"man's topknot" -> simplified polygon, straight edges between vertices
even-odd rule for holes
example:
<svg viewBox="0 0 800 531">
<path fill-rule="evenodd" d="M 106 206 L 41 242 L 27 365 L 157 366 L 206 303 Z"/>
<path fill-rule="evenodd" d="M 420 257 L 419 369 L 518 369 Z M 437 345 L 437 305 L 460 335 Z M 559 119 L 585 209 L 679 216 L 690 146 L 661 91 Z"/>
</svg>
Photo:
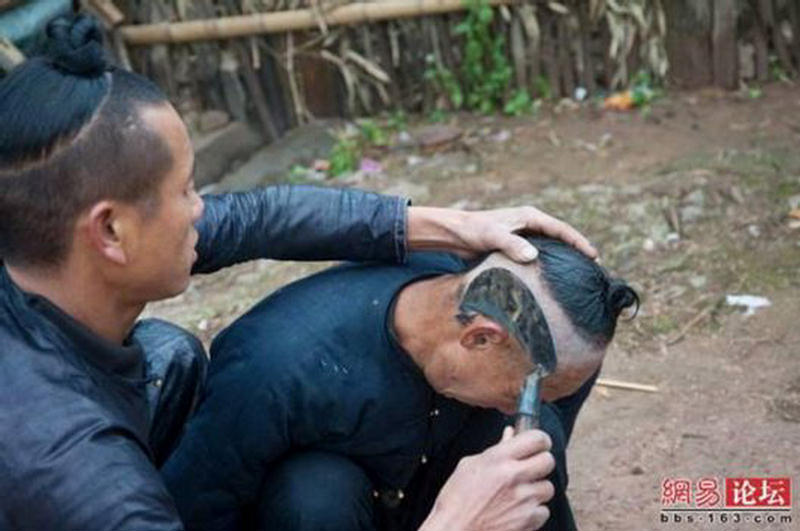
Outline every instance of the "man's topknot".
<svg viewBox="0 0 800 531">
<path fill-rule="evenodd" d="M 47 34 L 49 42 L 50 55 L 55 66 L 66 73 L 88 77 L 98 77 L 110 68 L 103 45 L 103 39 L 101 30 L 95 18 L 82 14 L 59 17 L 53 20 L 47 25 Z"/>
<path fill-rule="evenodd" d="M 171 152 L 158 133 L 143 125 L 139 110 L 140 105 L 168 103 L 166 95 L 145 78 L 123 69 L 110 67 L 102 46 L 102 33 L 97 22 L 90 16 L 80 15 L 56 19 L 47 26 L 48 54 L 28 59 L 0 79 L 0 260 L 25 266 L 57 264 L 67 256 L 75 220 L 80 212 L 98 200 L 109 199 L 131 202 L 152 196 L 173 162 Z M 133 123 L 138 127 L 121 127 Z"/>
</svg>

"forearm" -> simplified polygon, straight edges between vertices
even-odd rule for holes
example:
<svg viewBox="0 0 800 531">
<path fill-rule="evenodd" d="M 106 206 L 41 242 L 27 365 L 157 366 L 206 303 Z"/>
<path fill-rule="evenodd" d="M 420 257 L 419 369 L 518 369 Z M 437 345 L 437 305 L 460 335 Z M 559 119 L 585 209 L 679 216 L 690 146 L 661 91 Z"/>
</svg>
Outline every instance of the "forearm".
<svg viewBox="0 0 800 531">
<path fill-rule="evenodd" d="M 305 260 L 404 261 L 406 253 L 406 232 L 407 200 L 363 191 L 288 185 L 270 187 L 247 192 L 225 194 L 205 197 L 205 212 L 197 227 L 200 237 L 197 245 L 198 259 L 193 273 L 208 273 L 238 263 L 258 258 Z"/>
<path fill-rule="evenodd" d="M 458 229 L 464 225 L 470 215 L 469 212 L 444 208 L 426 207 L 408 207 L 408 247 L 413 250 L 442 249 L 455 250 L 459 248 L 469 251 L 469 245 L 460 235 Z"/>
</svg>

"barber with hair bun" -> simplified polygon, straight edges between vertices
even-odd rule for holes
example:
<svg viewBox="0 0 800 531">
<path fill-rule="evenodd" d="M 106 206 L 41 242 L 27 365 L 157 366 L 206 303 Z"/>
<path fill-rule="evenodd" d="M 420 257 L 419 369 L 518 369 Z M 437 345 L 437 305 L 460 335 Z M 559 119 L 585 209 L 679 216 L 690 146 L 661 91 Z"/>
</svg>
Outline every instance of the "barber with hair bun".
<svg viewBox="0 0 800 531">
<path fill-rule="evenodd" d="M 199 340 L 173 325 L 159 320 L 136 321 L 147 303 L 184 292 L 192 273 L 208 273 L 254 258 L 404 262 L 408 250 L 436 248 L 470 256 L 497 249 L 519 262 L 534 260 L 537 251 L 514 232 L 531 231 L 564 240 L 593 258 L 597 253 L 577 230 L 531 207 L 475 212 L 409 206 L 408 200 L 355 190 L 284 186 L 200 198 L 193 183 L 194 155 L 185 126 L 165 95 L 146 79 L 107 64 L 96 21 L 81 15 L 54 20 L 48 27 L 50 55 L 25 61 L 0 81 L 0 449 L 0 531 L 180 530 L 184 528 L 157 470 L 177 443 L 185 422 L 202 391 L 207 359 Z M 443 488 L 424 530 L 527 530 L 540 527 L 547 518 L 547 476 L 553 465 L 549 438 L 541 431 L 507 437 L 481 454 L 465 459 Z"/>
</svg>

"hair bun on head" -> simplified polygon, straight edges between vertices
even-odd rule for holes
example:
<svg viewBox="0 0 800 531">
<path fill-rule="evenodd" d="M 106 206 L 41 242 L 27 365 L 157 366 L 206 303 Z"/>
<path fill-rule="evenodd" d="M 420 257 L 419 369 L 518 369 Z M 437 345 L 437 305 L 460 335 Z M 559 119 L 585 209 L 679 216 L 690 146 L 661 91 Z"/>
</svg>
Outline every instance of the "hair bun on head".
<svg viewBox="0 0 800 531">
<path fill-rule="evenodd" d="M 616 317 L 626 308 L 636 305 L 634 316 L 638 309 L 640 301 L 637 293 L 629 286 L 625 282 L 618 279 L 612 279 L 609 284 L 607 299 Z"/>
<path fill-rule="evenodd" d="M 50 55 L 55 65 L 62 70 L 72 74 L 89 77 L 96 77 L 101 75 L 109 68 L 102 42 L 102 33 L 97 21 L 92 16 L 82 15 L 58 17 L 48 24 L 46 32 L 49 39 Z"/>
</svg>

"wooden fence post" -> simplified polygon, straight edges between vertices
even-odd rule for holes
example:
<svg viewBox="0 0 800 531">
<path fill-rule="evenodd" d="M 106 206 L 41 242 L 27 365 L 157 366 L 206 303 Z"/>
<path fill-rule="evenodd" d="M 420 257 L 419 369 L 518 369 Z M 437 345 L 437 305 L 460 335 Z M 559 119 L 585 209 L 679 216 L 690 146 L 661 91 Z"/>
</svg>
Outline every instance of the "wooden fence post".
<svg viewBox="0 0 800 531">
<path fill-rule="evenodd" d="M 715 85 L 728 89 L 734 89 L 738 87 L 738 50 L 736 29 L 737 17 L 737 0 L 714 0 L 713 14 L 712 48 L 713 60 L 713 77 Z"/>
</svg>

